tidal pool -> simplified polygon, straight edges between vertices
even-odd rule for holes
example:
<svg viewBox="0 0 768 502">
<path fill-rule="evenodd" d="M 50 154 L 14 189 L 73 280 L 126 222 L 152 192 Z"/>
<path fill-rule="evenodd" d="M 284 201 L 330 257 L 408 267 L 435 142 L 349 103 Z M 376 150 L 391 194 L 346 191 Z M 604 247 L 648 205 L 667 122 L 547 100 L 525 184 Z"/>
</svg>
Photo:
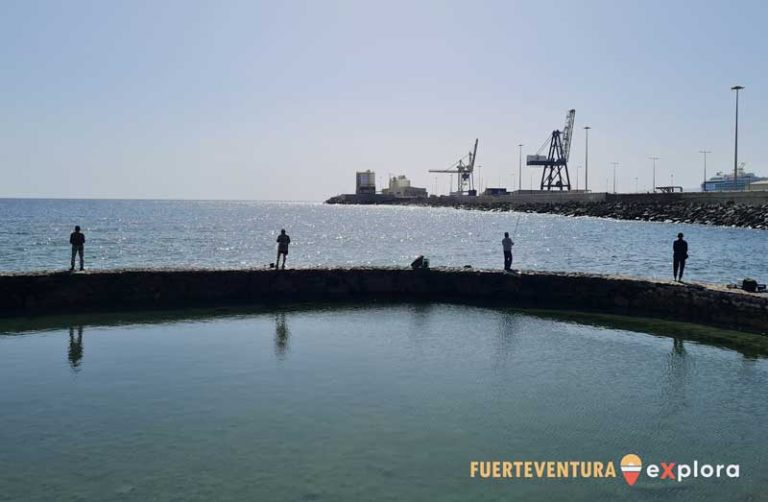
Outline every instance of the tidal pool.
<svg viewBox="0 0 768 502">
<path fill-rule="evenodd" d="M 509 310 L 440 304 L 387 306 L 319 306 L 239 313 L 223 312 L 181 317 L 145 316 L 62 318 L 30 324 L 19 320 L 0 322 L 0 500 L 463 500 L 577 500 L 616 499 L 758 500 L 767 490 L 768 365 L 766 360 L 714 345 L 570 319 L 551 318 Z M 591 461 L 614 462 L 618 477 L 605 479 L 482 479 L 469 477 L 472 460 Z M 651 479 L 644 472 L 633 487 L 626 485 L 618 468 L 622 456 L 635 452 L 647 463 L 739 464 L 740 478 Z"/>
</svg>

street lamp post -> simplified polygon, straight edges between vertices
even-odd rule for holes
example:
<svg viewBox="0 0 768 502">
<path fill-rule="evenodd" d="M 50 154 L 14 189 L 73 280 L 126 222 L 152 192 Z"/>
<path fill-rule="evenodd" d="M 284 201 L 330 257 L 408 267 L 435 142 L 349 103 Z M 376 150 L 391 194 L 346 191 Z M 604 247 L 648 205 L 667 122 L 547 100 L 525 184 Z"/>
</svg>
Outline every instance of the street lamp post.
<svg viewBox="0 0 768 502">
<path fill-rule="evenodd" d="M 585 126 L 584 128 L 586 133 L 585 140 L 585 176 L 584 191 L 588 193 L 588 142 L 590 126 Z"/>
<path fill-rule="evenodd" d="M 707 191 L 706 189 L 707 173 L 707 154 L 711 153 L 711 151 L 702 150 L 698 153 L 702 153 L 704 157 L 704 176 L 702 186 L 702 191 Z"/>
<path fill-rule="evenodd" d="M 477 167 L 478 175 L 478 185 L 480 193 L 483 191 L 482 186 L 483 181 L 481 171 L 482 165 L 478 165 Z M 472 186 L 473 190 L 475 187 L 473 184 Z"/>
<path fill-rule="evenodd" d="M 653 165 L 652 186 L 652 190 L 655 194 L 656 190 L 655 176 L 656 174 L 656 160 L 659 160 L 659 158 L 654 156 L 648 158 L 653 161 Z"/>
<path fill-rule="evenodd" d="M 735 124 L 735 136 L 734 159 L 734 190 L 737 190 L 738 168 L 737 169 L 738 161 L 738 131 L 739 101 L 739 91 L 745 88 L 739 85 L 735 85 L 730 89 L 736 91 L 736 101 Z"/>
<path fill-rule="evenodd" d="M 579 171 L 581 168 L 581 166 L 577 166 L 576 173 L 576 190 L 578 193 L 579 185 Z"/>
<path fill-rule="evenodd" d="M 519 180 L 519 186 L 518 191 L 521 192 L 522 188 L 522 150 L 523 144 L 519 144 L 519 172 L 518 176 Z"/>
</svg>

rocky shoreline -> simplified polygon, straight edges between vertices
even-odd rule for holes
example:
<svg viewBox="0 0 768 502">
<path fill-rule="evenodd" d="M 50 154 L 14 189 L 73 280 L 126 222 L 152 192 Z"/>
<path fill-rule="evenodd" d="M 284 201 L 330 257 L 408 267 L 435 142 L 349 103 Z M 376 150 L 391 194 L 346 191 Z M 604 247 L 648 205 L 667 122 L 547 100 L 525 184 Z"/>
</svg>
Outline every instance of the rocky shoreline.
<svg viewBox="0 0 768 502">
<path fill-rule="evenodd" d="M 711 204 L 685 201 L 656 204 L 602 201 L 603 202 L 573 202 L 527 203 L 491 202 L 467 204 L 458 203 L 449 205 L 461 209 L 496 211 L 520 211 L 530 213 L 547 213 L 568 216 L 586 216 L 626 220 L 649 221 L 711 225 L 760 229 L 768 229 L 768 204 L 758 205 L 750 205 L 728 202 Z M 431 203 L 427 205 L 443 205 Z"/>
</svg>

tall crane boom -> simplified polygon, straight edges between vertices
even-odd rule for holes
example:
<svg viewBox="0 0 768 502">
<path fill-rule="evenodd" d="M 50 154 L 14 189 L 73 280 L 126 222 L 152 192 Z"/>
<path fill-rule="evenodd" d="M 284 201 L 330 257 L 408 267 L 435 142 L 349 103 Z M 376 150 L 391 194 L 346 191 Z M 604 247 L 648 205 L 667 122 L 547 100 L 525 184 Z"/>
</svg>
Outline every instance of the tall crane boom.
<svg viewBox="0 0 768 502">
<path fill-rule="evenodd" d="M 462 195 L 475 195 L 474 180 L 473 176 L 478 144 L 478 139 L 476 139 L 473 150 L 469 152 L 467 156 L 459 160 L 447 169 L 429 170 L 430 173 L 438 173 L 457 174 L 457 190 L 451 194 Z M 464 159 L 468 159 L 465 164 Z"/>
<path fill-rule="evenodd" d="M 535 155 L 527 155 L 526 166 L 543 166 L 540 190 L 570 190 L 571 188 L 567 164 L 569 156 L 576 110 L 572 109 L 567 112 L 565 125 L 563 131 L 556 130 L 552 132 L 550 138 Z M 549 142 L 549 150 L 547 155 L 543 155 L 542 151 Z"/>
<path fill-rule="evenodd" d="M 478 144 L 478 139 L 476 138 L 473 151 L 469 162 L 470 166 L 469 167 L 469 171 L 472 172 L 474 171 L 475 162 Z"/>
<path fill-rule="evenodd" d="M 569 159 L 569 156 L 571 144 L 573 129 L 575 118 L 575 109 L 570 109 L 567 114 L 565 125 L 563 131 L 563 136 L 562 145 L 563 154 L 566 164 Z"/>
</svg>

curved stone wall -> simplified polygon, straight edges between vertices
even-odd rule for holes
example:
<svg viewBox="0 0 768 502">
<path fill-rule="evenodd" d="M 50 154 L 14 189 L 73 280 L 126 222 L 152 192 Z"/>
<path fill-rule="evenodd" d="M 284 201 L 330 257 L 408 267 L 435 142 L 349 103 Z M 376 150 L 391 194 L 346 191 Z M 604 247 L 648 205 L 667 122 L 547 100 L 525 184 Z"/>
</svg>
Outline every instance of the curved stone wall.
<svg viewBox="0 0 768 502">
<path fill-rule="evenodd" d="M 516 307 L 567 310 L 660 318 L 768 334 L 768 294 L 754 294 L 712 286 L 599 275 L 531 272 L 514 275 L 496 271 L 452 269 L 415 270 L 396 268 L 353 268 L 349 269 L 243 270 L 133 270 L 78 273 L 0 274 L 0 315 L 4 317 L 97 311 L 180 308 L 219 305 L 264 304 L 283 301 L 386 300 L 417 301 L 443 301 Z"/>
</svg>

